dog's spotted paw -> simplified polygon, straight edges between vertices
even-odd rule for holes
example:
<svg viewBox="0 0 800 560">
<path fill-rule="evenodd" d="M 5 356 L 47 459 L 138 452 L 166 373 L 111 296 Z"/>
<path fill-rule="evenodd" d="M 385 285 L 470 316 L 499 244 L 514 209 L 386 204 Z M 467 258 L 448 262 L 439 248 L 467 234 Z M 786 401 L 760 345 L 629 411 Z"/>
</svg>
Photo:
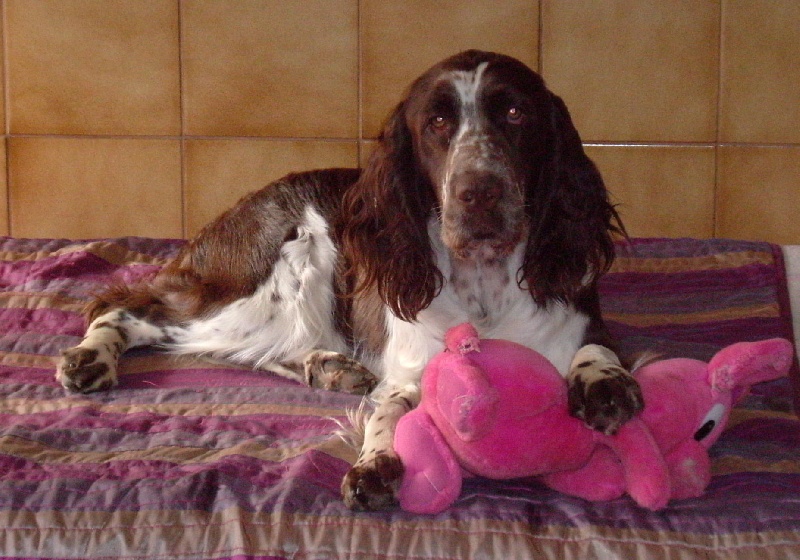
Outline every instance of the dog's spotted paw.
<svg viewBox="0 0 800 560">
<path fill-rule="evenodd" d="M 396 495 L 399 489 L 404 471 L 403 465 L 397 456 L 386 454 L 381 454 L 362 464 L 356 464 L 346 475 L 343 481 L 341 489 L 344 502 L 352 510 L 372 511 L 385 509 L 394 505 L 397 501 Z"/>
<path fill-rule="evenodd" d="M 71 392 L 85 393 L 110 389 L 117 384 L 116 359 L 110 352 L 102 352 L 96 349 L 79 347 L 64 350 L 57 366 L 56 380 Z"/>
<path fill-rule="evenodd" d="M 573 375 L 569 381 L 569 408 L 572 415 L 583 420 L 589 427 L 609 435 L 613 434 L 643 408 L 644 402 L 640 388 L 634 377 L 621 368 L 606 368 L 598 375 L 596 371 L 591 375 Z"/>
<path fill-rule="evenodd" d="M 335 352 L 323 351 L 317 351 L 309 355 L 303 363 L 306 382 L 311 387 L 353 394 L 364 395 L 368 394 L 374 389 L 378 380 L 370 371 L 357 361 Z"/>
</svg>

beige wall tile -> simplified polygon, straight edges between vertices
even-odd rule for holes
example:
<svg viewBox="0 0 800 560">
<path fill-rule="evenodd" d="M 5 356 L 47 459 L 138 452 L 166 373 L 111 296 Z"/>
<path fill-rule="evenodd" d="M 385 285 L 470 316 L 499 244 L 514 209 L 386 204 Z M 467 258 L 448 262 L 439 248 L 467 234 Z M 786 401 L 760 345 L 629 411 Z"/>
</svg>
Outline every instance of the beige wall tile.
<svg viewBox="0 0 800 560">
<path fill-rule="evenodd" d="M 722 146 L 719 152 L 718 174 L 719 178 L 717 209 L 717 236 L 756 240 L 765 240 L 777 243 L 800 243 L 800 221 L 797 216 L 800 205 L 800 146 L 782 147 Z"/>
<path fill-rule="evenodd" d="M 542 73 L 553 91 L 565 99 L 584 141 L 692 141 L 709 142 L 715 140 L 718 69 L 719 6 L 717 2 L 686 0 L 596 0 L 577 2 L 542 0 Z"/>
<path fill-rule="evenodd" d="M 9 138 L 9 181 L 11 216 L 11 234 L 21 237 L 66 237 L 77 238 L 134 235 L 153 237 L 180 237 L 182 233 L 180 180 L 180 144 L 178 140 L 23 137 Z"/>
<path fill-rule="evenodd" d="M 7 171 L 6 162 L 7 162 L 6 145 L 5 138 L 0 147 L 0 235 L 9 235 L 8 208 L 7 200 L 8 195 L 7 180 Z"/>
<path fill-rule="evenodd" d="M 587 146 L 586 151 L 599 167 L 614 202 L 620 204 L 618 208 L 630 236 L 647 237 L 659 236 L 708 238 L 713 236 L 715 157 L 714 147 L 630 146 Z"/>
<path fill-rule="evenodd" d="M 7 133 L 8 130 L 6 122 L 6 105 L 5 101 L 7 96 L 6 90 L 8 86 L 8 82 L 5 77 L 7 71 L 4 62 L 6 56 L 4 48 L 0 50 L 0 65 L 2 65 L 2 70 L 0 70 L 0 75 L 2 78 L 3 87 L 0 87 L 0 126 L 2 126 L 2 133 Z M 4 25 L 0 27 L 0 44 L 5 45 L 4 36 L 5 34 Z"/>
<path fill-rule="evenodd" d="M 495 51 L 517 57 L 536 70 L 538 63 L 538 0 L 513 0 L 502 2 L 491 0 L 480 0 L 467 2 L 428 0 L 403 1 L 363 0 L 361 4 L 362 36 L 363 129 L 365 137 L 376 137 L 390 111 L 401 100 L 405 90 L 415 78 L 435 63 L 460 51 L 472 48 Z"/>
<path fill-rule="evenodd" d="M 358 142 L 299 141 L 222 139 L 210 140 L 188 140 L 185 147 L 186 161 L 186 197 L 187 235 L 192 236 L 223 211 L 230 207 L 245 194 L 262 187 L 272 181 L 292 172 L 331 167 L 358 167 Z"/>
<path fill-rule="evenodd" d="M 185 131 L 192 135 L 266 136 L 342 138 L 357 136 L 358 122 L 358 17 L 357 0 L 305 0 L 301 3 L 276 0 L 183 0 L 182 5 L 182 54 L 184 78 Z"/>
<path fill-rule="evenodd" d="M 175 0 L 7 0 L 5 4 L 8 57 L 10 125 L 11 133 L 58 134 L 178 134 L 180 121 L 178 35 L 178 10 Z"/>
<path fill-rule="evenodd" d="M 755 2 L 748 0 L 724 0 L 723 5 L 723 28 L 720 106 L 720 134 L 722 141 L 731 142 L 800 143 L 800 3 L 795 0 L 776 0 L 768 2 Z"/>
</svg>

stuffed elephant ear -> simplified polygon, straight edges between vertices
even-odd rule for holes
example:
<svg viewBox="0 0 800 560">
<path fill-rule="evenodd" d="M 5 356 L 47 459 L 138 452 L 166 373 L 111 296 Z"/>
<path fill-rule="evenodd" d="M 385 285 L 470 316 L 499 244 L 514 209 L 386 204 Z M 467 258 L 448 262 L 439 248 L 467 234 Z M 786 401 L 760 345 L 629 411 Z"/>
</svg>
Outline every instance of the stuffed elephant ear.
<svg viewBox="0 0 800 560">
<path fill-rule="evenodd" d="M 401 418 L 396 429 L 394 444 L 395 450 L 404 465 L 404 475 L 398 494 L 399 504 L 404 511 L 420 514 L 434 514 L 445 510 L 457 499 L 461 491 L 462 481 L 462 470 L 453 453 L 428 414 L 418 408 Z"/>
<path fill-rule="evenodd" d="M 731 345 L 718 352 L 709 362 L 708 367 L 709 383 L 716 391 L 732 391 L 739 388 L 743 394 L 751 385 L 761 382 L 776 379 L 787 375 L 793 358 L 793 346 L 788 340 L 778 338 L 755 342 L 742 342 Z"/>
</svg>

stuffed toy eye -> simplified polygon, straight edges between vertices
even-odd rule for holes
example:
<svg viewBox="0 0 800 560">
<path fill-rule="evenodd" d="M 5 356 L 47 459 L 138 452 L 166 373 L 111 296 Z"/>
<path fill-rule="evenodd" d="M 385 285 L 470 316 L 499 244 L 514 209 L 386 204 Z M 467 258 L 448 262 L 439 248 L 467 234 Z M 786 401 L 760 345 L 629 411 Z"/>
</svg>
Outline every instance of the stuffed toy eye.
<svg viewBox="0 0 800 560">
<path fill-rule="evenodd" d="M 704 418 L 700 424 L 700 426 L 693 436 L 696 441 L 701 441 L 707 437 L 713 432 L 715 428 L 720 422 L 725 412 L 726 408 L 722 403 L 716 403 L 711 409 Z"/>
</svg>

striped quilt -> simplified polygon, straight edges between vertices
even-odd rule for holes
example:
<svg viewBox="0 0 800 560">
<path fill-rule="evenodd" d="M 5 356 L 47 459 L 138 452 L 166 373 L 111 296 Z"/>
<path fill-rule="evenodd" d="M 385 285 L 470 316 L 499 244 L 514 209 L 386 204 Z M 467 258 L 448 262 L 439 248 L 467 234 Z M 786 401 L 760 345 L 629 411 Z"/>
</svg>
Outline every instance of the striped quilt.
<svg viewBox="0 0 800 560">
<path fill-rule="evenodd" d="M 348 409 L 359 406 L 359 398 L 316 390 L 271 375 L 197 359 L 173 358 L 148 349 L 127 352 L 122 361 L 120 386 L 109 392 L 84 396 L 66 393 L 54 380 L 54 364 L 61 349 L 78 343 L 83 327 L 80 310 L 94 291 L 112 278 L 130 281 L 151 275 L 179 249 L 181 241 L 132 238 L 89 241 L 4 239 L 0 239 L 0 558 L 45 559 L 424 559 L 756 558 L 760 560 L 800 557 L 800 422 L 792 411 L 800 386 L 796 363 L 790 378 L 759 385 L 733 414 L 728 429 L 712 450 L 714 478 L 703 497 L 672 503 L 660 512 L 644 511 L 627 498 L 593 504 L 556 493 L 530 478 L 503 482 L 470 478 L 455 506 L 437 516 L 416 516 L 396 510 L 378 513 L 352 513 L 341 504 L 339 483 L 355 453 L 335 434 Z M 667 356 L 709 357 L 720 347 L 736 341 L 792 335 L 780 249 L 770 244 L 722 240 L 641 240 L 621 248 L 614 268 L 602 283 L 603 311 L 626 350 L 655 350 Z"/>
</svg>

